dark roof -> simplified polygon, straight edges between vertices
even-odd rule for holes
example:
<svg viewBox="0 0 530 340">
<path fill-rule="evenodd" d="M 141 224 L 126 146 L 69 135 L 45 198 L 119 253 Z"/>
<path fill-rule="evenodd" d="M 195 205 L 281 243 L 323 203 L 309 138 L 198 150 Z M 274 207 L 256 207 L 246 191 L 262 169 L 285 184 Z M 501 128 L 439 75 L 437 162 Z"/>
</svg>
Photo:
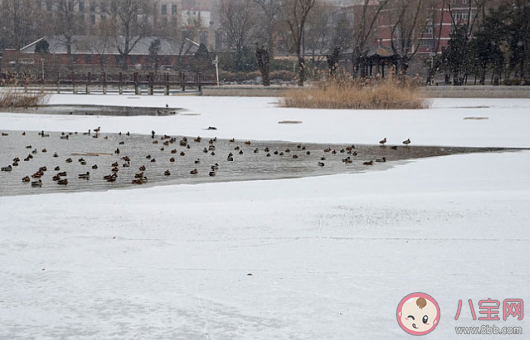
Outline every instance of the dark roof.
<svg viewBox="0 0 530 340">
<path fill-rule="evenodd" d="M 149 48 L 156 39 L 160 39 L 160 50 L 159 55 L 194 55 L 198 50 L 198 46 L 188 41 L 183 43 L 162 38 L 152 37 L 146 37 L 139 40 L 132 50 L 128 55 L 150 55 Z M 117 46 L 124 44 L 124 39 L 121 37 L 117 39 L 113 39 L 105 44 L 104 40 L 100 39 L 96 36 L 77 36 L 72 37 L 72 43 L 71 50 L 72 54 L 93 54 L 120 55 Z M 65 39 L 60 36 L 45 36 L 22 48 L 20 52 L 30 54 L 35 53 L 35 47 L 38 42 L 45 39 L 49 45 L 49 52 L 52 54 L 67 54 L 67 49 Z M 179 52 L 182 47 L 182 53 Z"/>
</svg>

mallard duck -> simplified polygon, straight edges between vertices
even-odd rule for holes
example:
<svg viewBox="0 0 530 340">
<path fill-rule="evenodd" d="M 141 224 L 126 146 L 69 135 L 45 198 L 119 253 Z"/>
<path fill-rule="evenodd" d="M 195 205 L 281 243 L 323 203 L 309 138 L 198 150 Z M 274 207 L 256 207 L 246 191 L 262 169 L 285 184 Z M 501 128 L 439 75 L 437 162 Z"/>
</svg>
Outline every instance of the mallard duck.
<svg viewBox="0 0 530 340">
<path fill-rule="evenodd" d="M 151 160 L 152 163 L 156 162 L 156 160 L 157 159 L 153 158 Z"/>
<path fill-rule="evenodd" d="M 132 185 L 133 184 L 141 185 L 145 183 L 143 179 L 133 179 L 132 181 Z"/>
<path fill-rule="evenodd" d="M 244 144 L 249 145 L 251 145 L 251 141 L 245 141 Z"/>
<path fill-rule="evenodd" d="M 257 147 L 255 150 L 254 148 L 254 153 L 258 153 L 259 151 L 259 150 Z"/>
<path fill-rule="evenodd" d="M 411 143 L 410 139 L 408 139 L 402 142 L 404 145 L 409 145 Z"/>
<path fill-rule="evenodd" d="M 198 170 L 196 169 L 192 169 L 194 170 L 190 171 L 190 174 L 194 175 L 198 174 Z"/>
<path fill-rule="evenodd" d="M 115 162 L 111 164 L 112 167 L 116 167 L 120 165 L 119 164 L 118 162 Z"/>
<path fill-rule="evenodd" d="M 386 162 L 386 157 L 382 157 L 382 158 L 374 160 L 377 162 Z"/>
<path fill-rule="evenodd" d="M 12 167 L 13 166 L 9 165 L 5 167 L 3 167 L 2 166 L 1 171 L 9 172 L 12 171 Z"/>
<path fill-rule="evenodd" d="M 68 184 L 68 180 L 66 179 L 60 179 L 57 181 L 58 185 L 66 185 Z"/>
<path fill-rule="evenodd" d="M 53 181 L 57 181 L 61 179 L 61 176 L 57 175 L 53 176 L 52 179 Z"/>
<path fill-rule="evenodd" d="M 144 172 L 140 172 L 140 173 L 135 174 L 135 178 L 143 178 L 144 176 Z"/>
<path fill-rule="evenodd" d="M 12 166 L 18 166 L 19 165 L 18 162 L 14 162 L 13 161 Z"/>
<path fill-rule="evenodd" d="M 122 160 L 128 162 L 132 161 L 131 160 L 128 156 L 124 156 L 123 158 L 122 156 Z"/>
<path fill-rule="evenodd" d="M 140 167 L 139 166 L 139 171 L 145 171 L 146 170 L 146 166 L 144 165 Z"/>
<path fill-rule="evenodd" d="M 227 161 L 231 161 L 230 162 L 234 160 L 233 157 L 234 156 L 228 156 L 227 159 Z"/>
<path fill-rule="evenodd" d="M 369 166 L 373 165 L 374 161 L 373 163 L 373 160 L 369 161 L 363 162 L 363 165 Z"/>
<path fill-rule="evenodd" d="M 31 181 L 30 177 L 28 176 L 24 176 L 26 177 L 22 178 L 22 182 L 27 183 Z"/>
<path fill-rule="evenodd" d="M 204 146 L 203 153 L 208 153 L 208 149 L 205 147 Z"/>
<path fill-rule="evenodd" d="M 69 139 L 69 135 L 65 135 L 67 136 L 60 136 L 60 139 L 67 140 Z"/>
<path fill-rule="evenodd" d="M 39 169 L 40 172 L 44 172 L 47 171 L 47 167 L 45 166 L 41 167 Z"/>
<path fill-rule="evenodd" d="M 300 157 L 296 154 L 295 154 L 291 157 L 294 159 L 298 159 Z"/>
<path fill-rule="evenodd" d="M 324 167 L 323 166 L 326 164 L 322 162 L 318 162 L 318 166 Z"/>
<path fill-rule="evenodd" d="M 31 182 L 31 186 L 34 187 L 42 187 L 42 180 L 39 179 L 39 180 Z"/>
<path fill-rule="evenodd" d="M 392 148 L 390 149 L 396 150 L 399 148 L 397 146 L 393 146 L 389 148 Z"/>
<path fill-rule="evenodd" d="M 66 177 L 67 176 L 67 172 L 63 172 L 56 174 L 61 177 Z"/>
<path fill-rule="evenodd" d="M 171 149 L 171 154 L 176 154 L 177 152 L 176 148 L 175 150 L 174 148 L 172 151 Z"/>
<path fill-rule="evenodd" d="M 164 173 L 165 176 L 170 176 L 171 174 L 169 170 L 166 170 Z"/>
<path fill-rule="evenodd" d="M 235 139 L 233 138 L 228 141 L 231 143 L 235 143 Z"/>
<path fill-rule="evenodd" d="M 156 140 L 151 143 L 153 144 L 158 144 L 159 143 L 158 140 Z"/>
<path fill-rule="evenodd" d="M 180 153 L 180 156 L 185 156 L 185 154 L 182 150 Z"/>
<path fill-rule="evenodd" d="M 198 159 L 193 162 L 196 164 L 200 164 L 200 159 Z"/>
<path fill-rule="evenodd" d="M 151 159 L 151 155 L 147 155 L 146 158 L 146 159 L 150 160 L 148 159 Z"/>
<path fill-rule="evenodd" d="M 171 157 L 170 160 L 170 162 L 175 162 L 175 158 L 173 157 Z"/>
<path fill-rule="evenodd" d="M 199 136 L 198 135 L 195 139 L 194 137 L 194 141 L 197 142 L 201 142 L 202 140 L 203 139 Z"/>
<path fill-rule="evenodd" d="M 306 155 L 311 155 L 311 153 L 312 152 L 308 151 L 307 150 Z"/>
<path fill-rule="evenodd" d="M 271 157 L 271 155 L 272 154 L 268 153 L 267 152 L 266 157 Z"/>
<path fill-rule="evenodd" d="M 387 143 L 387 139 L 385 136 L 385 138 L 379 141 L 379 144 L 382 146 L 386 145 L 384 144 Z"/>
<path fill-rule="evenodd" d="M 79 174 L 78 177 L 80 179 L 88 179 L 86 180 L 90 179 L 90 174 L 91 173 L 87 172 L 84 174 Z"/>
<path fill-rule="evenodd" d="M 211 144 L 213 145 L 209 145 L 208 150 L 211 151 L 215 151 L 216 149 L 215 145 Z"/>
<path fill-rule="evenodd" d="M 54 158 L 57 158 L 58 156 L 57 152 L 56 154 L 55 152 L 53 155 Z"/>
<path fill-rule="evenodd" d="M 47 149 L 45 148 L 41 150 L 41 152 L 46 153 L 47 151 Z"/>
<path fill-rule="evenodd" d="M 210 173 L 209 171 L 209 176 L 212 177 L 213 177 L 217 174 L 216 173 L 215 171 L 211 171 Z"/>
<path fill-rule="evenodd" d="M 60 167 L 58 166 L 57 165 L 54 169 L 54 171 L 60 171 Z"/>
</svg>

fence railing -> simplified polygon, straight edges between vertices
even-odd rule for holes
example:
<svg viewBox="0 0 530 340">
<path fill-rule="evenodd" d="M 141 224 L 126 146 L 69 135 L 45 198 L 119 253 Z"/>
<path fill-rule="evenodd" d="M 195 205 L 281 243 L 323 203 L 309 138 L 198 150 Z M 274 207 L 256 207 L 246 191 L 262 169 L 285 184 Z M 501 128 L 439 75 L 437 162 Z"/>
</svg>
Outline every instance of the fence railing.
<svg viewBox="0 0 530 340">
<path fill-rule="evenodd" d="M 5 86 L 17 86 L 26 89 L 30 87 L 55 88 L 58 93 L 71 90 L 74 93 L 84 92 L 90 94 L 93 88 L 99 87 L 105 95 L 111 89 L 117 90 L 119 94 L 123 94 L 124 90 L 130 89 L 134 89 L 135 94 L 141 95 L 143 88 L 146 88 L 149 95 L 153 95 L 156 89 L 162 89 L 165 95 L 169 95 L 172 88 L 178 88 L 185 92 L 187 88 L 196 88 L 200 91 L 204 85 L 217 85 L 217 81 L 215 75 L 206 75 L 199 72 L 195 73 L 183 72 L 176 74 L 165 73 L 161 74 L 150 73 L 146 74 L 134 73 L 128 73 L 108 74 L 104 72 L 100 73 L 77 73 L 73 72 L 68 74 L 62 73 L 52 75 L 34 74 L 36 75 L 20 74 L 0 74 L 1 84 Z"/>
</svg>

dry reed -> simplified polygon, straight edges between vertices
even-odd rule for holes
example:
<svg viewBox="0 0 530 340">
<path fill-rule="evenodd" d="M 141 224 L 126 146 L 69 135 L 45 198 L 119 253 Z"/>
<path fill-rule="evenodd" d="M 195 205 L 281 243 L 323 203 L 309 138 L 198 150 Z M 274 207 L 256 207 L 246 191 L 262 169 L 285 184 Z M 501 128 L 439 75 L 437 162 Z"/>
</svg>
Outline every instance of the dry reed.
<svg viewBox="0 0 530 340">
<path fill-rule="evenodd" d="M 37 106 L 41 104 L 45 96 L 43 93 L 28 93 L 20 92 L 11 88 L 7 88 L 0 92 L 0 107 L 4 108 L 8 108 L 25 107 L 33 107 Z"/>
<path fill-rule="evenodd" d="M 384 79 L 353 79 L 344 78 L 321 81 L 314 87 L 300 90 L 300 89 L 287 91 L 284 100 L 284 106 L 289 107 L 324 109 L 381 109 L 385 110 L 392 109 L 422 109 L 430 106 L 430 101 L 420 95 L 418 87 L 412 79 L 403 78 L 399 79 L 392 77 Z"/>
</svg>

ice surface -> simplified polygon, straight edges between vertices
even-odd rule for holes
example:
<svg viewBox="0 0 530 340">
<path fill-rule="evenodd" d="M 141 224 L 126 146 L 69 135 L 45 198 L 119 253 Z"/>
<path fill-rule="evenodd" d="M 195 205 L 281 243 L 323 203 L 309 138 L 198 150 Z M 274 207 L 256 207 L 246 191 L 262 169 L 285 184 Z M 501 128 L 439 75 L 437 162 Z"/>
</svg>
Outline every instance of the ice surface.
<svg viewBox="0 0 530 340">
<path fill-rule="evenodd" d="M 472 321 L 466 301 L 471 298 L 476 305 L 482 299 L 529 298 L 530 151 L 461 155 L 417 160 L 385 171 L 282 180 L 216 183 L 168 186 L 104 192 L 0 197 L 0 339 L 405 339 L 411 337 L 398 327 L 395 316 L 397 305 L 404 296 L 416 291 L 428 293 L 438 301 L 441 311 L 440 323 L 429 339 L 454 339 L 454 327 L 487 325 L 528 327 L 528 319 L 491 322 Z M 148 134 L 153 129 L 172 134 L 205 135 L 204 127 L 218 126 L 217 137 L 337 143 L 374 143 L 386 136 L 390 141 L 410 138 L 415 144 L 529 147 L 530 100 L 435 100 L 433 109 L 418 111 L 324 111 L 275 108 L 274 99 L 141 97 L 134 105 L 176 103 L 201 116 L 147 117 L 47 117 L 0 113 L 1 130 L 83 130 L 99 126 L 106 132 L 126 131 Z M 52 97 L 55 103 L 91 101 L 127 103 L 127 97 L 65 96 Z M 454 321 L 459 298 L 465 302 L 459 321 Z M 302 120 L 302 125 L 280 125 L 279 120 Z M 487 116 L 489 120 L 463 120 L 469 116 Z M 486 108 L 455 108 L 464 106 L 490 106 Z"/>
</svg>

